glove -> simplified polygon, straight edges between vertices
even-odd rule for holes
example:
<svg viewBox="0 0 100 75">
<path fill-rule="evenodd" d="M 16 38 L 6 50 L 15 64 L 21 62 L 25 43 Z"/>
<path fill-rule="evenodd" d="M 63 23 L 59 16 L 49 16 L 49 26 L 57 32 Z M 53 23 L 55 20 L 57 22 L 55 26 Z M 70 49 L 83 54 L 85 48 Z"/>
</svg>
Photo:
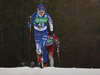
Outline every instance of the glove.
<svg viewBox="0 0 100 75">
<path fill-rule="evenodd" d="M 29 29 L 30 27 L 30 23 L 29 21 L 27 25 L 28 27 Z"/>
<path fill-rule="evenodd" d="M 29 21 L 27 25 L 29 29 L 30 28 L 30 24 L 32 17 L 33 16 L 29 16 Z"/>
<path fill-rule="evenodd" d="M 57 54 L 59 51 L 59 44 L 57 48 Z"/>
<path fill-rule="evenodd" d="M 32 16 L 29 16 L 29 19 L 32 19 Z"/>
<path fill-rule="evenodd" d="M 51 30 L 49 33 L 50 36 L 53 36 L 53 32 Z"/>
</svg>

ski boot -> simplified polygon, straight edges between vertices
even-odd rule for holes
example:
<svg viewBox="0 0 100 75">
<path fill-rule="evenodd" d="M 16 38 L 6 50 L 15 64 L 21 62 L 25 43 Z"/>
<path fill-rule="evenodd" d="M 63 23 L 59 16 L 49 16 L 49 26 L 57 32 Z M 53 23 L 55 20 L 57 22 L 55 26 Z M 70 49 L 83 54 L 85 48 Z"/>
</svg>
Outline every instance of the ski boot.
<svg viewBox="0 0 100 75">
<path fill-rule="evenodd" d="M 45 67 L 47 67 L 47 63 L 45 61 L 44 66 Z"/>
</svg>

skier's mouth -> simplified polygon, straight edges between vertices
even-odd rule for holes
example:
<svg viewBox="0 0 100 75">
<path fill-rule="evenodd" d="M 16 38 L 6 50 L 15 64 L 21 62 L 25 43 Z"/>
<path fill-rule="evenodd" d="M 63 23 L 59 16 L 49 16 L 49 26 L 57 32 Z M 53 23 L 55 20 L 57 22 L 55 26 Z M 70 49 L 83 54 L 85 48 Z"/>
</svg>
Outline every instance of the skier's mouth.
<svg viewBox="0 0 100 75">
<path fill-rule="evenodd" d="M 39 11 L 39 15 L 42 16 L 43 16 L 44 12 L 45 11 Z"/>
</svg>

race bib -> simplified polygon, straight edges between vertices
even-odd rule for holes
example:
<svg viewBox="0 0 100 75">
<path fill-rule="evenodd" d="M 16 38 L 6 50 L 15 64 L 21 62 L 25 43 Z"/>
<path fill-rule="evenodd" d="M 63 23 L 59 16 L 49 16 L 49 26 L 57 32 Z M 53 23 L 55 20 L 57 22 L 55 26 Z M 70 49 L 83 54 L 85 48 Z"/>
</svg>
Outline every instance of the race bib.
<svg viewBox="0 0 100 75">
<path fill-rule="evenodd" d="M 35 18 L 35 22 L 38 23 L 47 23 L 48 19 L 49 18 Z"/>
</svg>

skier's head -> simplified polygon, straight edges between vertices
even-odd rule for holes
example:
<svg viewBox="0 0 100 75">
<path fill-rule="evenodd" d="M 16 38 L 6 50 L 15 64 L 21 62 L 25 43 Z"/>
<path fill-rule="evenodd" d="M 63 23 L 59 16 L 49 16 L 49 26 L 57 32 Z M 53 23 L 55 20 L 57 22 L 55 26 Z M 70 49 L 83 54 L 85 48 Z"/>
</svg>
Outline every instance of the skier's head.
<svg viewBox="0 0 100 75">
<path fill-rule="evenodd" d="M 43 4 L 39 4 L 38 7 L 39 12 L 40 11 L 44 11 L 45 9 Z"/>
<path fill-rule="evenodd" d="M 37 10 L 40 16 L 44 16 L 43 15 L 45 11 L 44 5 L 43 4 L 39 4 Z"/>
</svg>

